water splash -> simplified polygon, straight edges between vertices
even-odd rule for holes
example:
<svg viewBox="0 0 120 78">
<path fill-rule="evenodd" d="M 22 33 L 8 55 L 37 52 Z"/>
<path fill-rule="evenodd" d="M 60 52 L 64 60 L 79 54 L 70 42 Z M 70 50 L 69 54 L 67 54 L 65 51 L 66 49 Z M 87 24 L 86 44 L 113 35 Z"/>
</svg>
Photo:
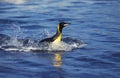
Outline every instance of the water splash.
<svg viewBox="0 0 120 78">
<path fill-rule="evenodd" d="M 77 48 L 81 48 L 81 47 L 85 46 L 84 42 L 80 40 L 74 39 L 70 37 L 67 37 L 62 40 L 58 45 L 54 45 L 51 43 L 43 42 L 45 43 L 41 42 L 43 43 L 40 42 L 41 39 L 35 40 L 29 39 L 23 38 L 25 39 L 19 39 L 18 36 L 21 32 L 21 31 L 20 27 L 19 27 L 15 25 L 14 24 L 13 30 L 14 28 L 14 33 L 17 33 L 9 38 L 11 39 L 6 41 L 8 42 L 6 44 L 2 44 L 1 46 L 1 50 L 2 49 L 6 51 L 22 51 L 26 52 L 33 51 L 41 52 L 45 51 L 49 52 L 47 51 L 70 51 Z M 43 40 L 44 37 L 51 37 L 49 36 L 53 35 L 53 32 L 52 35 L 49 31 L 45 30 L 44 31 L 41 36 Z"/>
</svg>

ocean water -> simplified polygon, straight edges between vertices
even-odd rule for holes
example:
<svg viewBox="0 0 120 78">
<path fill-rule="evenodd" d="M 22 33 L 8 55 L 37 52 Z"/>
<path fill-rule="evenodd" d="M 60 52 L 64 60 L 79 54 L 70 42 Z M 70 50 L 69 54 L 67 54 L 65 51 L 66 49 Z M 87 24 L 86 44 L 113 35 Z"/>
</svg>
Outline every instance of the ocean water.
<svg viewBox="0 0 120 78">
<path fill-rule="evenodd" d="M 118 0 L 59 0 L 4 0 L 0 0 L 0 34 L 1 38 L 0 42 L 0 78 L 120 78 L 120 14 L 120 1 Z M 58 50 L 53 51 L 53 49 L 43 51 L 43 47 L 38 47 L 34 41 L 35 40 L 40 40 L 44 38 L 49 37 L 55 34 L 57 25 L 60 21 L 70 22 L 71 24 L 67 27 L 63 29 L 63 44 L 61 49 L 57 48 Z M 3 45 L 1 43 L 6 41 L 4 39 L 2 40 L 1 34 L 11 37 L 10 41 Z M 19 42 L 18 39 L 28 39 L 27 47 L 23 47 L 23 43 Z M 1 48 L 3 46 L 8 46 L 10 45 L 14 46 L 14 48 Z"/>
</svg>

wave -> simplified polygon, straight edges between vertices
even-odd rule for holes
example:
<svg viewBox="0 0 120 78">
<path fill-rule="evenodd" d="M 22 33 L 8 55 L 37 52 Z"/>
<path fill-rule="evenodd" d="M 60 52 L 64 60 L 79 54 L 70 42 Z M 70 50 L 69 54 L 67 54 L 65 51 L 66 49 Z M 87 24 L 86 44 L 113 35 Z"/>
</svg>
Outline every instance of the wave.
<svg viewBox="0 0 120 78">
<path fill-rule="evenodd" d="M 14 4 L 22 4 L 26 2 L 26 0 L 1 0 L 0 2 L 4 2 Z"/>
</svg>

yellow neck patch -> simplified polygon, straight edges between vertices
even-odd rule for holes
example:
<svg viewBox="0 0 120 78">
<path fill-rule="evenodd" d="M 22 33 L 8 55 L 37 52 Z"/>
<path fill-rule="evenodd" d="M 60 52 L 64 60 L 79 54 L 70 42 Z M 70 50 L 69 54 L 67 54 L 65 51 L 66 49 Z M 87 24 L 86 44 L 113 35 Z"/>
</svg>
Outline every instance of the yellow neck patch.
<svg viewBox="0 0 120 78">
<path fill-rule="evenodd" d="M 57 28 L 57 30 L 60 34 L 59 35 L 56 39 L 57 40 L 53 41 L 53 44 L 57 44 L 61 41 L 62 37 L 62 34 L 59 29 L 59 25 Z"/>
<path fill-rule="evenodd" d="M 52 42 L 56 44 L 57 44 L 61 41 L 62 35 L 61 33 L 56 39 L 56 40 Z"/>
</svg>

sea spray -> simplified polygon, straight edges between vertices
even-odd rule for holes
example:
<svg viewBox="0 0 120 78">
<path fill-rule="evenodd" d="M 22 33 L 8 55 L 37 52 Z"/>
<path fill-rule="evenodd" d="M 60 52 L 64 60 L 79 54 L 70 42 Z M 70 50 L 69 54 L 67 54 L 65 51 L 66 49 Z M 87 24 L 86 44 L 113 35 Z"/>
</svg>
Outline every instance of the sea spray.
<svg viewBox="0 0 120 78">
<path fill-rule="evenodd" d="M 61 42 L 56 45 L 51 44 L 53 43 L 42 42 L 41 44 L 40 40 L 44 38 L 50 37 L 54 34 L 52 32 L 51 34 L 48 30 L 44 30 L 41 34 L 41 39 L 36 40 L 32 39 L 27 39 L 25 38 L 21 39 L 18 37 L 21 32 L 21 28 L 19 26 L 15 25 L 14 24 L 13 30 L 14 28 L 14 35 L 10 36 L 11 37 L 9 41 L 3 46 L 1 46 L 1 50 L 2 49 L 6 51 L 21 51 L 28 52 L 32 51 L 43 52 L 48 51 L 46 52 L 50 51 L 54 52 L 59 51 L 57 52 L 62 51 L 70 51 L 77 48 L 81 48 L 81 47 L 85 46 L 84 42 L 80 40 L 73 38 L 69 37 L 63 38 Z"/>
</svg>

